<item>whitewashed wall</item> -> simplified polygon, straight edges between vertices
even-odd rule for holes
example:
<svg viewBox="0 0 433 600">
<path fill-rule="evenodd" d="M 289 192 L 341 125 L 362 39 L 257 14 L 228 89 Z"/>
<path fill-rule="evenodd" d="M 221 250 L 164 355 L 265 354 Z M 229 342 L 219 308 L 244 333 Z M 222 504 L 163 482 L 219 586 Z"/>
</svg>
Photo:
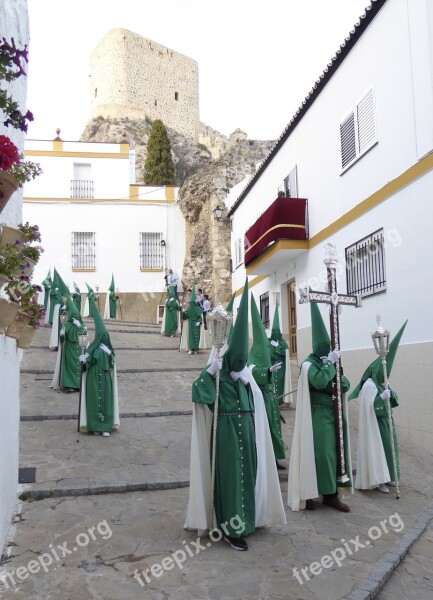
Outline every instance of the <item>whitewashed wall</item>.
<svg viewBox="0 0 433 600">
<path fill-rule="evenodd" d="M 15 341 L 0 334 L 0 405 L 2 409 L 2 416 L 0 420 L 0 554 L 4 546 L 16 503 L 19 459 L 19 423 L 20 411 L 19 388 L 19 369 L 22 351 L 17 350 Z M 29 42 L 29 27 L 26 0 L 3 0 L 0 4 L 0 37 L 4 37 L 9 41 L 12 36 L 18 46 L 22 47 Z M 13 226 L 21 222 L 21 209 L 22 195 L 21 191 L 16 193 L 0 216 L 0 221 Z M 21 106 L 25 108 L 27 83 L 26 78 L 20 77 L 10 89 L 14 98 Z M 0 133 L 9 136 L 19 148 L 23 149 L 24 143 L 23 135 L 10 128 L 0 127 Z"/>
</svg>

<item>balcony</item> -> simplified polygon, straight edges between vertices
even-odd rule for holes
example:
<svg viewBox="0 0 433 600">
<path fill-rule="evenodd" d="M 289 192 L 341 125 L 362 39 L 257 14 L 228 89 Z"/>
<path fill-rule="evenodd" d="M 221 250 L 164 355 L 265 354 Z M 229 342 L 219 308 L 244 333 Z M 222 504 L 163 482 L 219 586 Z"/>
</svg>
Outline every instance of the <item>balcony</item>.
<svg viewBox="0 0 433 600">
<path fill-rule="evenodd" d="M 278 197 L 247 231 L 244 238 L 245 264 L 248 274 L 267 274 L 282 267 L 286 261 L 294 258 L 308 249 L 308 200 L 303 198 L 296 198 Z"/>
<path fill-rule="evenodd" d="M 94 198 L 94 180 L 70 180 L 70 198 Z"/>
</svg>

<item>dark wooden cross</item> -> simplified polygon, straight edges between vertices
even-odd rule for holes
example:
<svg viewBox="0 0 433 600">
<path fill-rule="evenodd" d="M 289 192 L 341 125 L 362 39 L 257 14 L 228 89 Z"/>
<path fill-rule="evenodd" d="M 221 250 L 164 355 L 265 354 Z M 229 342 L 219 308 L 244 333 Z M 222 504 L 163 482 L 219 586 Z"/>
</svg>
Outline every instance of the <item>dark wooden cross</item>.
<svg viewBox="0 0 433 600">
<path fill-rule="evenodd" d="M 307 288 L 300 290 L 300 304 L 309 302 L 322 303 L 327 303 L 330 307 L 330 325 L 331 349 L 340 350 L 339 317 L 339 310 L 342 305 L 348 305 L 356 307 L 361 306 L 361 301 L 359 296 L 346 295 L 337 293 L 336 269 L 338 262 L 336 255 L 336 248 L 331 243 L 325 246 L 326 254 L 325 263 L 327 270 L 328 292 L 312 291 Z M 335 363 L 336 373 L 332 383 L 332 392 L 335 421 L 337 456 L 337 483 L 346 483 L 353 474 L 347 474 L 346 456 L 344 439 L 342 393 L 342 379 L 343 373 L 340 359 Z"/>
</svg>

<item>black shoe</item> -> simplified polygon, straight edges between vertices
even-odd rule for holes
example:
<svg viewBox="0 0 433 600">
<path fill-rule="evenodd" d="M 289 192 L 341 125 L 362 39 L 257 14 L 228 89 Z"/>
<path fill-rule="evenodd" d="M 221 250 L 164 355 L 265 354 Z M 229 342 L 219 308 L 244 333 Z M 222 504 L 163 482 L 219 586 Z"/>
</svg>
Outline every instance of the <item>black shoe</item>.
<svg viewBox="0 0 433 600">
<path fill-rule="evenodd" d="M 276 461 L 276 466 L 278 470 L 286 470 L 286 467 L 278 463 L 278 461 Z"/>
<path fill-rule="evenodd" d="M 74 388 L 65 388 L 65 392 L 67 393 L 71 393 L 79 391 L 78 389 Z"/>
<path fill-rule="evenodd" d="M 235 549 L 240 551 L 244 551 L 248 550 L 248 547 L 246 541 L 241 537 L 237 538 L 225 535 L 223 535 L 223 539 L 228 543 L 232 546 L 231 547 Z"/>
<path fill-rule="evenodd" d="M 311 499 L 307 499 L 306 502 L 306 510 L 314 510 L 316 509 L 314 501 Z"/>
</svg>

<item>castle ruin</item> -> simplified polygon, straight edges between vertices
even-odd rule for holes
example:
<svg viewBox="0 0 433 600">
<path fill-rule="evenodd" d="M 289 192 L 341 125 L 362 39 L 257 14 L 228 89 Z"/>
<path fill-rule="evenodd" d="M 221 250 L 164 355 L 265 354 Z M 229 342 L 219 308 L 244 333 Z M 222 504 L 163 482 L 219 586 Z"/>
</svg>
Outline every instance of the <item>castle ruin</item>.
<svg viewBox="0 0 433 600">
<path fill-rule="evenodd" d="M 161 119 L 165 125 L 193 140 L 197 140 L 199 132 L 199 100 L 198 67 L 197 62 L 164 46 L 125 29 L 116 28 L 107 33 L 92 53 L 90 59 L 91 117 L 140 119 L 138 118 Z"/>
</svg>

